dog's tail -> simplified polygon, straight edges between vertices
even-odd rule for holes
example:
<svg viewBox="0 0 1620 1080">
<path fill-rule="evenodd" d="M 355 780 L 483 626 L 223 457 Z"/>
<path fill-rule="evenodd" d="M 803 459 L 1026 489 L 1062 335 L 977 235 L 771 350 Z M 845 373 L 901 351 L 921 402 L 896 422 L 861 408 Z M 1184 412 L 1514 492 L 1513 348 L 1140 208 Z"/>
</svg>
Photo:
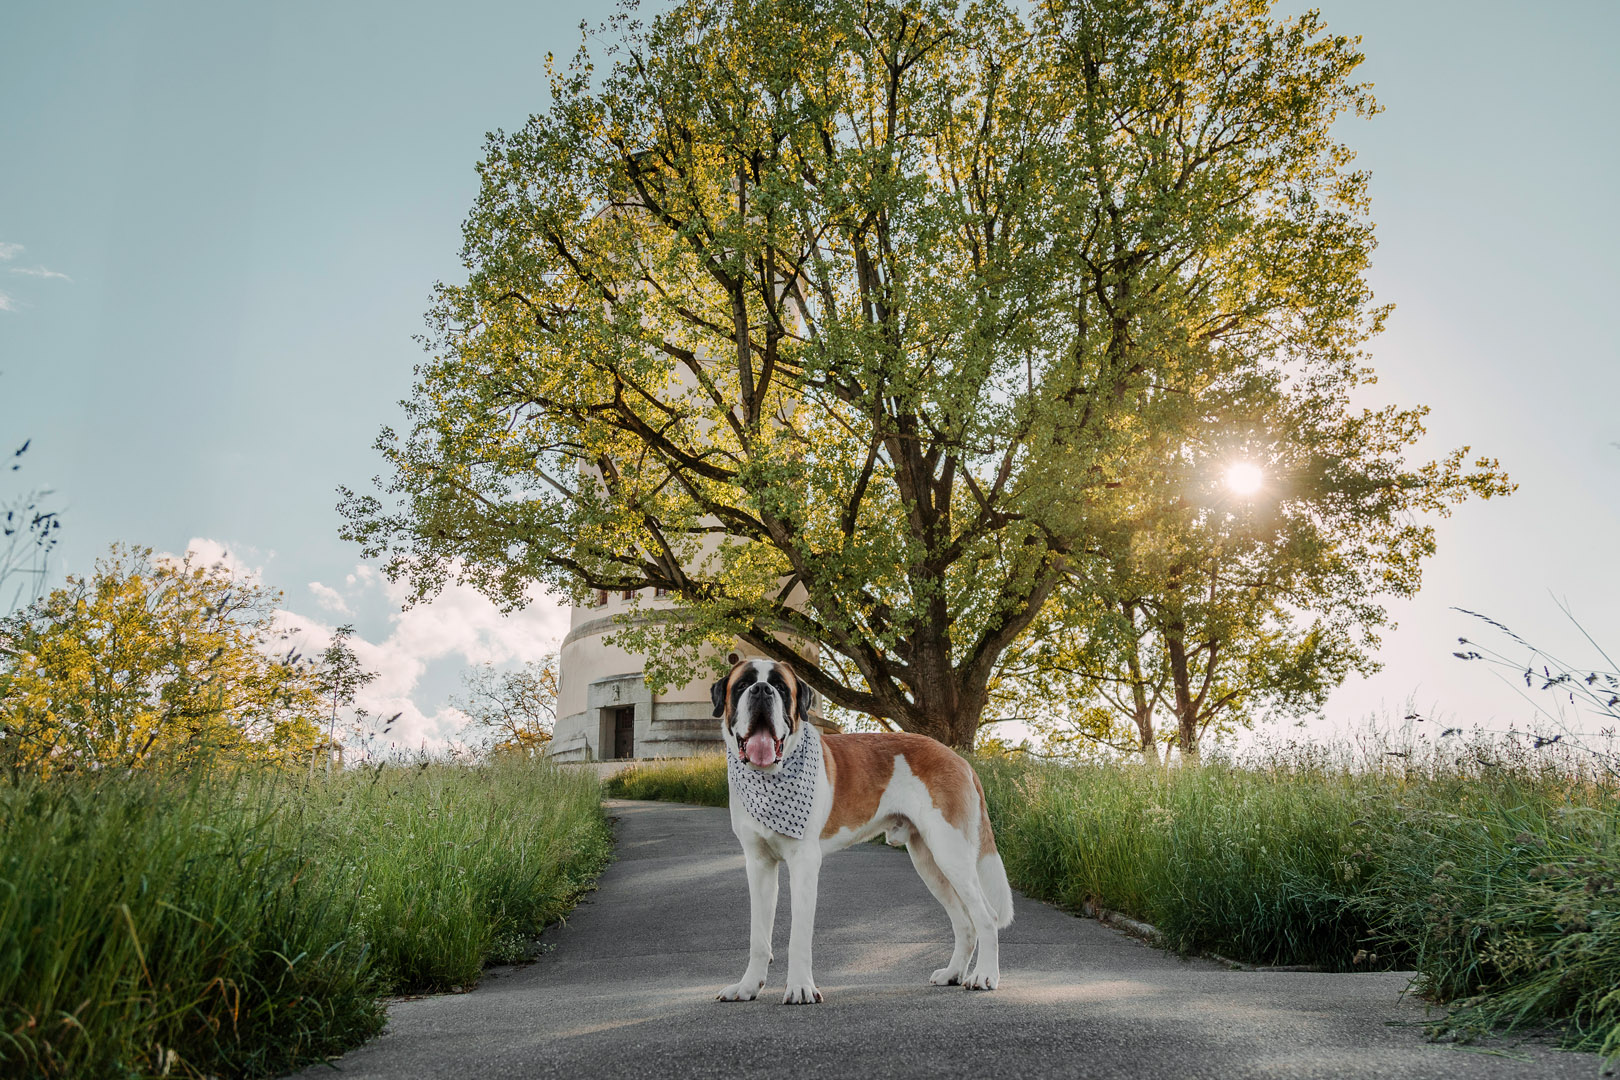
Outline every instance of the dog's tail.
<svg viewBox="0 0 1620 1080">
<path fill-rule="evenodd" d="M 981 782 L 974 771 L 973 779 L 980 805 L 979 843 L 980 848 L 977 869 L 982 891 L 998 929 L 1007 927 L 1013 920 L 1014 915 L 1012 894 L 1002 859 L 997 849 L 988 812 L 987 802 Z"/>
</svg>

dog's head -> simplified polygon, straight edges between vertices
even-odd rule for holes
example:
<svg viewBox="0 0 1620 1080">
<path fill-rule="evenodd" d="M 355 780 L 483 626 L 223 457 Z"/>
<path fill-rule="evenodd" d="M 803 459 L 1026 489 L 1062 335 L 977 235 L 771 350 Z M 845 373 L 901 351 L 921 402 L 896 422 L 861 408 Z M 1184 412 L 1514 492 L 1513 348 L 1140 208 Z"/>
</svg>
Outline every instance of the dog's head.
<svg viewBox="0 0 1620 1080">
<path fill-rule="evenodd" d="M 723 719 L 723 733 L 729 752 L 754 769 L 766 772 L 776 771 L 802 735 L 816 692 L 800 682 L 789 664 L 757 659 L 738 661 L 727 676 L 711 685 L 711 695 L 715 716 Z"/>
</svg>

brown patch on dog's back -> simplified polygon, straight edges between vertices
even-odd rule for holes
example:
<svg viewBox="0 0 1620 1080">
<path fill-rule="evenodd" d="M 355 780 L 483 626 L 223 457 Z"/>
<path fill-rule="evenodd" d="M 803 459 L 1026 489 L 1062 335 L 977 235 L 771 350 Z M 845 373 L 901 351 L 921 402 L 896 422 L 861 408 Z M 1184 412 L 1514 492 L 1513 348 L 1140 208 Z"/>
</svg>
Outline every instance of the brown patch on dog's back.
<svg viewBox="0 0 1620 1080">
<path fill-rule="evenodd" d="M 967 835 L 974 815 L 981 808 L 970 805 L 969 784 L 978 782 L 969 765 L 959 755 L 934 739 L 910 733 L 878 733 L 874 734 L 822 735 L 825 765 L 833 792 L 833 809 L 821 835 L 827 838 L 846 828 L 858 830 L 870 822 L 893 775 L 895 757 L 903 755 L 911 772 L 925 784 L 935 805 L 949 823 Z"/>
<path fill-rule="evenodd" d="M 846 735 L 822 734 L 824 762 L 833 791 L 832 810 L 822 832 L 822 838 L 831 837 L 844 828 L 859 829 L 875 816 L 881 797 L 893 774 L 893 754 L 873 740 L 885 739 L 883 735 L 862 734 Z"/>
</svg>

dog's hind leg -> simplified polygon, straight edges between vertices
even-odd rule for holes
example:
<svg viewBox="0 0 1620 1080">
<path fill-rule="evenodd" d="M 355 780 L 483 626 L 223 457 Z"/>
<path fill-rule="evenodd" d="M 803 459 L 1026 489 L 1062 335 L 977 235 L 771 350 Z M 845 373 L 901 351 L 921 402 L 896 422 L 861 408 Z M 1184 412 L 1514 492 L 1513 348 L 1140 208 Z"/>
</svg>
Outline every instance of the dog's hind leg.
<svg viewBox="0 0 1620 1080">
<path fill-rule="evenodd" d="M 937 866 L 960 900 L 970 921 L 977 948 L 971 971 L 961 981 L 967 989 L 984 990 L 995 989 L 999 982 L 999 952 L 996 919 L 984 894 L 978 873 L 976 845 L 959 830 L 948 824 L 943 823 L 926 831 L 925 839 Z"/>
<path fill-rule="evenodd" d="M 758 843 L 754 850 L 745 842 L 744 851 L 750 897 L 750 951 L 748 965 L 743 975 L 737 982 L 722 989 L 717 995 L 717 1001 L 750 1001 L 756 999 L 765 982 L 772 954 L 771 941 L 778 896 L 778 861 Z"/>
<path fill-rule="evenodd" d="M 954 985 L 961 982 L 975 945 L 973 925 L 959 896 L 941 871 L 928 847 L 919 834 L 912 830 L 907 847 L 915 868 L 928 889 L 945 910 L 950 918 L 954 939 L 953 949 L 948 965 L 932 972 L 928 981 L 934 985 Z"/>
</svg>

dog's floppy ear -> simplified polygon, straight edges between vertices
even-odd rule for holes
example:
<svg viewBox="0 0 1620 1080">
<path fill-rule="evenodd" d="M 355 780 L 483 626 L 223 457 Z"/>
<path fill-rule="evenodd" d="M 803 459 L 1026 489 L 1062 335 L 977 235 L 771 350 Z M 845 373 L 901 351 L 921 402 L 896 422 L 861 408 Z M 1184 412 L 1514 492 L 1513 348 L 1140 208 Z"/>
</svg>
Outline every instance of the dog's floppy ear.
<svg viewBox="0 0 1620 1080">
<path fill-rule="evenodd" d="M 725 709 L 727 688 L 729 681 L 729 676 L 711 684 L 711 699 L 713 707 L 713 717 L 724 717 Z"/>
<path fill-rule="evenodd" d="M 809 710 L 816 705 L 817 698 L 816 691 L 803 681 L 796 679 L 796 706 L 795 710 L 798 718 L 801 722 L 809 722 Z"/>
</svg>

